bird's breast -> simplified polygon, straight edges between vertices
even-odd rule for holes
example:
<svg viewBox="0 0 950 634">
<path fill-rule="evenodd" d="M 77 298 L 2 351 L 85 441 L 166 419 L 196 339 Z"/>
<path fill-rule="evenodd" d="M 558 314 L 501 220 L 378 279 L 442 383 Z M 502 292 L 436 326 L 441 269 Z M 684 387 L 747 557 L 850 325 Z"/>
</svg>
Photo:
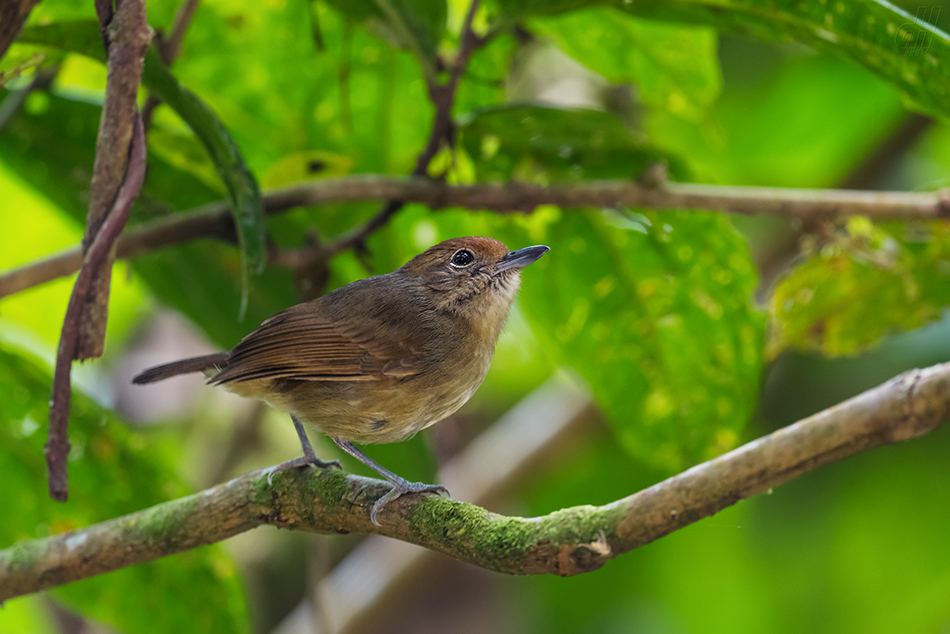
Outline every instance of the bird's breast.
<svg viewBox="0 0 950 634">
<path fill-rule="evenodd" d="M 290 412 L 302 420 L 316 425 L 328 434 L 361 444 L 398 442 L 447 417 L 463 406 L 479 388 L 489 369 L 494 347 L 480 347 L 463 341 L 448 354 L 422 359 L 422 371 L 406 377 L 383 377 L 376 380 L 346 381 L 285 381 L 281 384 L 273 384 L 260 391 L 268 394 L 266 400 L 275 407 Z"/>
</svg>

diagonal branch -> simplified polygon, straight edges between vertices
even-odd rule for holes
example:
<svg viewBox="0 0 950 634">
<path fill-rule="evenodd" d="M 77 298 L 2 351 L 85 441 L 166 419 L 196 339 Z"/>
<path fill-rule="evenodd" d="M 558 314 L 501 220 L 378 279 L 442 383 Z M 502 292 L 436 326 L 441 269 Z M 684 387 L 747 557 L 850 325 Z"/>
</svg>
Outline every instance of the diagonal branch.
<svg viewBox="0 0 950 634">
<path fill-rule="evenodd" d="M 598 419 L 596 406 L 587 392 L 579 388 L 559 373 L 533 391 L 476 438 L 459 454 L 439 469 L 438 481 L 444 484 L 459 499 L 486 506 L 504 497 L 507 492 L 530 477 L 542 463 L 555 463 L 575 449 L 583 433 L 590 430 Z M 337 634 L 372 631 L 371 622 L 389 606 L 399 602 L 399 597 L 429 571 L 439 558 L 434 552 L 404 542 L 375 535 L 365 539 L 317 583 L 312 602 L 305 599 L 290 617 L 298 627 L 289 631 L 328 631 Z M 366 585 L 366 570 L 373 570 L 373 585 Z"/>
<path fill-rule="evenodd" d="M 500 212 L 529 212 L 541 205 L 555 205 L 567 208 L 608 208 L 629 207 L 706 210 L 753 215 L 764 215 L 806 220 L 863 214 L 873 219 L 933 220 L 950 218 L 950 191 L 923 193 L 720 186 L 669 182 L 655 189 L 628 180 L 596 181 L 545 186 L 524 183 L 452 185 L 421 178 L 407 178 L 372 175 L 359 175 L 335 179 L 326 179 L 266 192 L 263 201 L 267 214 L 275 214 L 299 207 L 336 203 L 386 199 L 426 204 L 434 210 L 453 207 Z M 117 248 L 118 258 L 129 258 L 182 242 L 209 237 L 234 240 L 234 228 L 227 202 L 220 202 L 144 224 L 125 233 L 119 240 Z M 78 271 L 81 260 L 80 250 L 71 249 L 0 275 L 0 298 Z M 352 247 L 354 236 L 345 236 L 322 246 L 321 257 L 326 258 Z"/>
<path fill-rule="evenodd" d="M 923 435 L 939 427 L 950 416 L 950 363 L 910 371 L 862 394 L 630 496 L 600 507 L 580 506 L 529 519 L 499 516 L 473 505 L 437 497 L 406 496 L 390 504 L 378 527 L 368 517 L 374 501 L 390 489 L 386 483 L 328 469 L 280 473 L 272 486 L 267 481 L 274 468 L 255 471 L 208 490 L 100 524 L 43 539 L 22 541 L 0 552 L 0 601 L 78 580 L 222 540 L 260 525 L 322 533 L 367 532 L 385 535 L 416 544 L 495 571 L 513 574 L 544 574 L 573 575 L 596 570 L 611 559 L 711 515 L 743 499 L 772 488 L 819 467 L 877 447 Z"/>
<path fill-rule="evenodd" d="M 33 8 L 41 0 L 5 0 L 0 3 L 0 58 L 2 58 L 10 45 L 16 38 Z"/>
<path fill-rule="evenodd" d="M 417 158 L 416 164 L 411 173 L 412 177 L 427 178 L 430 164 L 443 145 L 453 146 L 454 142 L 454 127 L 451 113 L 460 79 L 464 74 L 471 56 L 475 49 L 486 44 L 487 40 L 478 37 L 473 30 L 474 18 L 480 4 L 480 0 L 471 0 L 463 25 L 455 61 L 451 68 L 449 79 L 443 84 L 428 82 L 430 99 L 436 107 L 431 131 L 426 145 Z M 325 260 L 340 252 L 353 248 L 358 254 L 366 250 L 365 243 L 368 237 L 387 224 L 392 217 L 406 204 L 407 200 L 393 197 L 389 199 L 375 215 L 361 227 L 321 250 L 315 258 Z"/>
</svg>

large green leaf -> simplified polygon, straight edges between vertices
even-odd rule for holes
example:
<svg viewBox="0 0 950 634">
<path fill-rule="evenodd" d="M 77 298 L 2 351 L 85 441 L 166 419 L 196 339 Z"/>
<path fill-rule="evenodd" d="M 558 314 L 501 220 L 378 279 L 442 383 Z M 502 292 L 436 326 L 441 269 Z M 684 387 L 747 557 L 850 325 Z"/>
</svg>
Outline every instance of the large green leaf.
<svg viewBox="0 0 950 634">
<path fill-rule="evenodd" d="M 149 47 L 145 60 L 142 82 L 159 96 L 188 124 L 208 152 L 227 188 L 242 255 L 242 294 L 241 315 L 246 311 L 247 287 L 250 274 L 261 274 L 266 264 L 266 236 L 264 211 L 258 186 L 238 147 L 219 118 L 200 98 L 177 82 L 163 63 L 154 47 Z M 98 40 L 98 24 L 93 21 L 74 21 L 25 28 L 19 37 L 21 41 L 49 46 L 82 54 L 101 61 L 105 58 L 102 47 Z"/>
<path fill-rule="evenodd" d="M 608 4 L 638 16 L 679 22 L 709 24 L 725 31 L 743 33 L 766 39 L 795 40 L 851 58 L 897 87 L 922 110 L 945 117 L 950 115 L 950 36 L 883 0 L 852 0 L 845 2 L 782 0 L 617 0 Z M 533 15 L 555 15 L 588 6 L 606 4 L 584 0 L 507 0 L 498 4 L 502 22 L 521 20 Z"/>
<path fill-rule="evenodd" d="M 950 305 L 950 230 L 942 223 L 907 228 L 894 226 L 892 234 L 862 218 L 851 218 L 835 241 L 815 247 L 812 256 L 796 267 L 776 285 L 769 302 L 772 322 L 768 353 L 772 358 L 786 348 L 818 350 L 829 356 L 856 354 L 878 344 L 887 335 L 913 329 L 939 318 L 946 306 Z"/>
<path fill-rule="evenodd" d="M 734 445 L 755 406 L 760 371 L 763 318 L 750 303 L 757 277 L 744 240 L 722 216 L 692 212 L 581 211 L 546 208 L 521 221 L 495 221 L 493 233 L 514 248 L 534 243 L 549 244 L 553 252 L 525 271 L 521 301 L 527 318 L 557 362 L 570 364 L 585 378 L 628 449 L 636 455 L 671 470 L 720 452 Z M 462 147 L 476 159 L 475 170 L 480 179 L 522 177 L 541 179 L 632 177 L 661 154 L 643 145 L 612 114 L 514 105 L 473 113 L 462 119 Z"/>
<path fill-rule="evenodd" d="M 533 24 L 534 29 L 553 38 L 561 49 L 589 68 L 617 83 L 631 82 L 637 86 L 640 98 L 648 105 L 696 121 L 701 121 L 720 92 L 721 76 L 716 50 L 717 35 L 713 29 L 640 19 L 610 8 L 599 8 L 575 12 L 538 21 Z"/>
<path fill-rule="evenodd" d="M 555 358 L 575 368 L 586 380 L 628 451 L 659 466 L 673 470 L 732 448 L 755 406 L 762 363 L 762 318 L 749 301 L 757 279 L 743 239 L 723 217 L 697 212 L 631 212 L 565 210 L 540 212 L 521 224 L 521 232 L 508 227 L 498 230 L 517 246 L 541 242 L 552 247 L 552 252 L 525 272 L 521 300 L 526 316 Z"/>
<path fill-rule="evenodd" d="M 177 477 L 174 466 L 178 453 L 158 439 L 130 429 L 110 413 L 74 389 L 70 421 L 70 502 L 63 504 L 50 500 L 46 491 L 46 462 L 43 455 L 51 376 L 48 369 L 8 348 L 0 346 L 0 471 L 3 475 L 5 520 L 0 524 L 0 541 L 4 547 L 22 539 L 42 537 L 145 508 L 190 492 Z M 235 564 L 220 546 L 199 549 L 54 589 L 53 595 L 76 611 L 127 632 L 172 631 L 243 632 L 249 631 L 243 588 Z M 141 609 L 128 610 L 130 604 Z"/>
</svg>

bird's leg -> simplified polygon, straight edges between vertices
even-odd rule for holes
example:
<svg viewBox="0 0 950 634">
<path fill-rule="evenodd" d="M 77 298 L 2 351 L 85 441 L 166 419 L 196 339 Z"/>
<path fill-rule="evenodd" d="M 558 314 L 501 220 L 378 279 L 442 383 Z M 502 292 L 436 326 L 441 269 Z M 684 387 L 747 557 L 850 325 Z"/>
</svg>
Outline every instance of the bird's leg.
<svg viewBox="0 0 950 634">
<path fill-rule="evenodd" d="M 419 493 L 428 492 L 449 495 L 448 489 L 441 485 L 433 485 L 416 482 L 410 482 L 383 467 L 367 456 L 359 449 L 350 442 L 331 435 L 332 440 L 342 449 L 384 477 L 393 487 L 386 495 L 378 499 L 371 510 L 371 520 L 375 525 L 380 526 L 376 519 L 378 513 L 387 503 L 396 499 L 407 493 Z"/>
<path fill-rule="evenodd" d="M 321 460 L 316 456 L 302 423 L 295 416 L 291 415 L 292 420 L 303 450 L 303 456 L 282 463 L 275 468 L 268 476 L 268 484 L 272 484 L 273 475 L 290 469 L 312 465 L 321 468 L 327 468 L 332 467 L 341 468 L 339 461 L 325 461 Z"/>
</svg>

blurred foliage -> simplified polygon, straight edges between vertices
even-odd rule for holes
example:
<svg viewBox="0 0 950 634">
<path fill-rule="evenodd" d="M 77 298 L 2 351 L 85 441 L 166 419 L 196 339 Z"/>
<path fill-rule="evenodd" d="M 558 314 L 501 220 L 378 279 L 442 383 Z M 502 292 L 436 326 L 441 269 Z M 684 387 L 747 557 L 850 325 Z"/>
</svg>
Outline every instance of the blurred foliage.
<svg viewBox="0 0 950 634">
<path fill-rule="evenodd" d="M 473 111 L 460 120 L 461 144 L 475 165 L 475 175 L 478 180 L 567 181 L 597 178 L 635 178 L 651 165 L 662 161 L 668 163 L 676 159 L 644 144 L 617 116 L 597 110 L 575 109 L 561 109 L 524 104 L 513 104 Z"/>
<path fill-rule="evenodd" d="M 713 29 L 700 27 L 690 28 L 683 25 L 636 19 L 610 8 L 596 8 L 538 21 L 536 27 L 539 33 L 552 38 L 564 52 L 613 83 L 636 85 L 639 96 L 646 105 L 695 121 L 703 121 L 719 93 L 721 85 L 721 73 L 716 54 L 717 35 Z"/>
<path fill-rule="evenodd" d="M 767 291 L 767 314 L 754 307 L 754 256 L 775 246 L 762 237 L 789 232 L 784 224 L 683 210 L 543 208 L 525 217 L 408 206 L 369 239 L 365 256 L 342 253 L 309 281 L 328 290 L 373 272 L 388 272 L 439 240 L 466 234 L 494 234 L 513 248 L 545 242 L 553 251 L 524 273 L 523 289 L 485 384 L 457 419 L 407 443 L 370 448 L 372 457 L 411 479 L 434 479 L 441 444 L 456 448 L 565 364 L 586 380 L 611 425 L 611 435 L 579 444 L 568 461 L 534 474 L 512 510 L 536 515 L 571 504 L 606 503 L 774 426 L 823 407 L 904 368 L 950 352 L 944 325 L 896 339 L 885 337 L 933 323 L 949 305 L 950 236 L 943 224 L 874 224 L 856 217 L 807 237 L 795 265 Z M 454 106 L 459 142 L 430 168 L 451 182 L 526 180 L 543 184 L 640 177 L 653 163 L 664 162 L 674 180 L 797 187 L 832 187 L 857 168 L 904 118 L 906 105 L 940 116 L 950 115 L 950 38 L 883 1 L 707 0 L 647 1 L 506 0 L 485 3 L 475 15 L 475 29 L 493 38 L 473 55 Z M 353 173 L 408 174 L 428 137 L 433 111 L 426 82 L 446 79 L 468 3 L 419 0 L 206 0 L 201 3 L 173 66 L 167 69 L 150 50 L 144 83 L 166 101 L 155 110 L 148 138 L 149 174 L 129 224 L 136 225 L 228 198 L 235 204 L 240 249 L 222 240 L 199 240 L 139 256 L 114 284 L 106 364 L 117 363 L 155 302 L 184 314 L 215 347 L 228 348 L 269 315 L 297 301 L 301 273 L 268 268 L 258 275 L 268 240 L 285 249 L 335 239 L 376 213 L 379 203 L 339 203 L 263 217 L 256 190 Z M 519 631 L 934 631 L 947 626 L 947 549 L 934 527 L 945 526 L 945 433 L 939 439 L 824 471 L 674 535 L 580 579 L 507 580 Z M 0 314 L 0 352 L 0 469 L 11 519 L 0 528 L 0 545 L 102 520 L 187 493 L 183 480 L 202 454 L 222 447 L 169 425 L 132 431 L 110 410 L 77 393 L 72 420 L 72 499 L 66 507 L 47 500 L 42 444 L 50 371 L 18 345 L 51 358 L 71 283 L 64 279 L 1 301 Z M 34 10 L 20 40 L 0 62 L 0 83 L 20 90 L 42 69 L 56 74 L 51 87 L 32 93 L 0 130 L 0 266 L 10 267 L 75 243 L 82 234 L 105 76 L 93 3 L 83 0 L 44 0 Z M 239 573 L 220 548 L 206 548 L 66 587 L 51 593 L 57 602 L 121 631 L 246 631 L 250 628 Z M 895 178 L 908 189 L 948 185 L 950 131 L 940 123 L 912 151 Z M 46 604 L 28 597 L 0 611 L 0 632 L 52 631 Z M 112 389 L 99 365 L 76 369 L 77 382 L 108 404 Z M 179 1 L 149 0 L 149 23 L 168 32 Z M 883 342 L 883 348 L 844 367 L 786 353 L 791 348 L 832 356 L 861 354 Z M 777 360 L 765 381 L 763 360 Z M 871 381 L 869 367 L 889 369 Z M 308 588 L 296 577 L 286 587 Z"/>
<path fill-rule="evenodd" d="M 58 504 L 46 496 L 46 463 L 43 452 L 51 375 L 47 369 L 10 349 L 0 348 L 0 447 L 0 467 L 5 487 L 3 499 L 7 519 L 0 525 L 0 541 L 6 545 L 20 539 L 47 536 L 102 521 L 187 494 L 188 490 L 174 475 L 175 447 L 153 436 L 147 439 L 141 433 L 133 432 L 115 416 L 79 393 L 73 393 L 70 423 L 70 502 Z M 59 600 L 96 619 L 126 631 L 170 630 L 192 626 L 225 628 L 238 632 L 247 631 L 247 614 L 240 579 L 232 559 L 217 545 L 72 584 L 51 592 Z M 141 610 L 128 610 L 129 605 L 141 606 Z"/>
<path fill-rule="evenodd" d="M 776 0 L 765 5 L 755 0 L 650 0 L 634 2 L 616 0 L 612 3 L 620 9 L 641 17 L 678 22 L 710 24 L 724 31 L 783 41 L 794 40 L 851 58 L 897 87 L 918 106 L 934 114 L 946 116 L 950 113 L 949 67 L 940 61 L 950 55 L 950 36 L 886 2 L 878 0 L 852 0 L 848 2 L 800 2 L 796 0 Z M 506 0 L 499 3 L 500 18 L 508 24 L 535 15 L 552 15 L 604 3 L 579 0 Z"/>
</svg>

